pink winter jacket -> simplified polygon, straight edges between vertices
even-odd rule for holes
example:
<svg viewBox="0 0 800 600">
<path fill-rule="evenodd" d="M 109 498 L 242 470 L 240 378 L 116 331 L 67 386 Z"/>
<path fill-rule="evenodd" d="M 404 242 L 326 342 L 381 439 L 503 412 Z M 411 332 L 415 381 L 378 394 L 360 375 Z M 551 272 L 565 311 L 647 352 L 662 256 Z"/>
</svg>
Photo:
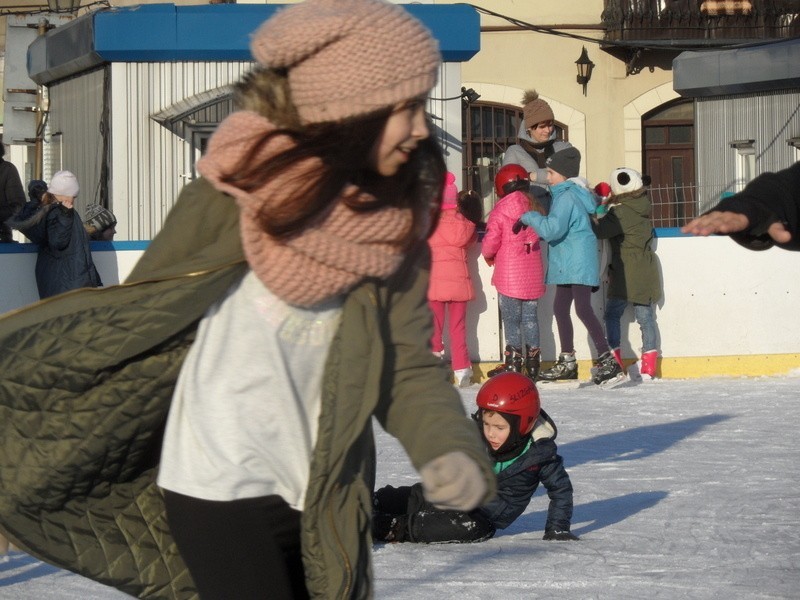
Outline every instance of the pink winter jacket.
<svg viewBox="0 0 800 600">
<path fill-rule="evenodd" d="M 507 195 L 498 202 L 488 216 L 486 232 L 482 244 L 482 253 L 485 258 L 494 260 L 494 271 L 491 282 L 500 293 L 509 297 L 525 300 L 537 299 L 545 294 L 544 271 L 541 254 L 540 239 L 532 227 L 523 228 L 517 235 L 512 232 L 512 227 L 522 214 L 530 210 L 530 201 L 524 193 L 517 191 Z"/>
<path fill-rule="evenodd" d="M 428 241 L 432 254 L 431 272 L 427 299 L 441 302 L 460 301 L 469 301 L 475 297 L 467 263 L 467 247 L 476 240 L 476 226 L 453 208 L 442 211 L 437 227 Z"/>
</svg>

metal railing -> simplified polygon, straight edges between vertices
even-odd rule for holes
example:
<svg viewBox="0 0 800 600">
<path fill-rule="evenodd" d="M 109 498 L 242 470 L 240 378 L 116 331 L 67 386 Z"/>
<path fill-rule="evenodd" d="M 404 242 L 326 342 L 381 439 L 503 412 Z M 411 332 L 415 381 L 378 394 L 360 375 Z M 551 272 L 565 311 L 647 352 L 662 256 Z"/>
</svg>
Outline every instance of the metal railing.
<svg viewBox="0 0 800 600">
<path fill-rule="evenodd" d="M 715 206 L 722 196 L 722 193 L 731 189 L 720 186 L 707 186 L 702 188 L 696 185 L 688 185 L 684 186 L 650 186 L 649 191 L 651 203 L 651 219 L 654 227 L 681 227 L 692 219 Z"/>
<path fill-rule="evenodd" d="M 650 188 L 651 212 L 651 219 L 654 227 L 681 227 L 698 214 L 697 186 L 660 186 Z"/>
<path fill-rule="evenodd" d="M 732 40 L 767 39 L 786 39 L 800 34 L 800 2 L 791 0 L 606 0 L 601 19 L 606 28 L 606 40 L 715 40 L 721 43 Z"/>
</svg>

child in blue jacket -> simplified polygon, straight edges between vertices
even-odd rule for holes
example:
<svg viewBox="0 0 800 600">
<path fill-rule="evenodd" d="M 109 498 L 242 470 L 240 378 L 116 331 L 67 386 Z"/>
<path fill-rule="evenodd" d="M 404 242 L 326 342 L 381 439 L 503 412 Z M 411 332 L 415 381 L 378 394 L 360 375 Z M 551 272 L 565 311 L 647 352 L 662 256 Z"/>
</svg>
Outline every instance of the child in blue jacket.
<svg viewBox="0 0 800 600">
<path fill-rule="evenodd" d="M 524 512 L 540 483 L 546 488 L 550 501 L 543 540 L 578 540 L 570 531 L 573 508 L 573 489 L 555 442 L 557 428 L 547 413 L 540 409 L 539 396 L 534 381 L 517 372 L 505 372 L 492 377 L 481 387 L 476 399 L 478 409 L 473 416 L 482 431 L 487 450 L 495 462 L 494 469 L 497 476 L 497 497 L 489 503 L 469 512 L 438 509 L 424 500 L 422 483 L 400 487 L 385 486 L 373 495 L 373 538 L 380 542 L 457 543 L 483 541 L 492 537 L 498 529 L 506 529 Z"/>
<path fill-rule="evenodd" d="M 524 227 L 531 226 L 541 238 L 548 242 L 548 264 L 545 283 L 556 286 L 553 311 L 556 321 L 561 349 L 557 362 L 552 368 L 539 373 L 539 379 L 549 381 L 578 379 L 578 370 L 575 354 L 574 331 L 571 318 L 571 308 L 574 303 L 577 316 L 586 328 L 598 353 L 592 379 L 595 384 L 611 387 L 623 381 L 625 376 L 611 349 L 602 326 L 591 304 L 591 293 L 599 288 L 600 277 L 597 239 L 592 229 L 590 216 L 596 211 L 596 202 L 593 194 L 578 178 L 581 157 L 578 149 L 570 147 L 555 153 L 547 161 L 547 175 L 553 202 L 548 214 L 544 215 L 534 210 L 524 213 L 513 229 L 518 232 Z"/>
</svg>

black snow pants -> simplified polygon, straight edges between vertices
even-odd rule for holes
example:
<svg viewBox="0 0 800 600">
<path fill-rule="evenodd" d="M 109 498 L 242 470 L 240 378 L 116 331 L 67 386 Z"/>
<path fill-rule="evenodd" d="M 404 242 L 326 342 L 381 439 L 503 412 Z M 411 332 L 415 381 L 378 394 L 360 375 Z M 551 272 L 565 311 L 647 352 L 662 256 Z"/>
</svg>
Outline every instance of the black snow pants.
<svg viewBox="0 0 800 600">
<path fill-rule="evenodd" d="M 387 515 L 394 517 L 393 541 L 402 542 L 433 543 L 461 543 L 485 541 L 494 535 L 496 529 L 479 508 L 469 512 L 453 510 L 444 510 L 436 507 L 424 499 L 422 485 L 418 483 L 412 486 L 393 487 L 388 485 L 374 493 L 374 520 L 386 520 Z"/>
</svg>

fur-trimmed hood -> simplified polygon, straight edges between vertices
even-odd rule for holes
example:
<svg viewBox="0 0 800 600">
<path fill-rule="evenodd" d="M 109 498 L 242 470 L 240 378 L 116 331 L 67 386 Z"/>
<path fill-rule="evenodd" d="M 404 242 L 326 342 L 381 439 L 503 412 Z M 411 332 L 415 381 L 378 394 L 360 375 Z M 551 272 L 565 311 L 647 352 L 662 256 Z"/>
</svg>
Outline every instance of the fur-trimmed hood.
<svg viewBox="0 0 800 600">
<path fill-rule="evenodd" d="M 26 229 L 30 229 L 43 221 L 48 213 L 57 205 L 55 204 L 42 204 L 39 202 L 29 201 L 20 211 L 6 221 L 6 224 L 15 229 L 20 231 L 25 235 Z"/>
<path fill-rule="evenodd" d="M 651 214 L 651 203 L 647 188 L 640 188 L 633 191 L 612 196 L 609 205 L 609 210 L 621 205 L 628 206 L 638 214 L 643 217 L 650 218 Z"/>
</svg>

